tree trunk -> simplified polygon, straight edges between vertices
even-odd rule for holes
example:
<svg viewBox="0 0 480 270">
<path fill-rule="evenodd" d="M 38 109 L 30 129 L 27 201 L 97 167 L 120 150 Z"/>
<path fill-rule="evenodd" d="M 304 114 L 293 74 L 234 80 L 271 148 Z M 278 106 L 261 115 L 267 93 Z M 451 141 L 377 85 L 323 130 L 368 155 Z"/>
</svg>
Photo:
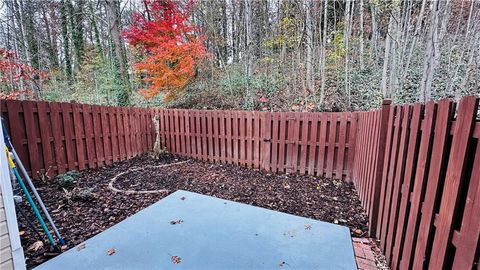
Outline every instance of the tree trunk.
<svg viewBox="0 0 480 270">
<path fill-rule="evenodd" d="M 328 0 L 324 0 L 323 22 L 323 29 L 321 55 L 321 82 L 320 101 L 320 105 L 323 106 L 324 98 L 325 94 L 326 78 L 326 49 L 327 39 L 328 17 Z"/>
<path fill-rule="evenodd" d="M 373 61 L 375 67 L 377 66 L 378 62 L 378 54 L 377 43 L 378 39 L 377 24 L 376 15 L 377 17 L 377 9 L 376 5 L 373 0 L 370 0 L 370 4 L 371 22 L 371 39 L 370 52 L 370 56 Z"/>
<path fill-rule="evenodd" d="M 428 34 L 427 39 L 427 47 L 424 61 L 424 65 L 422 78 L 420 87 L 422 98 L 420 99 L 424 102 L 429 101 L 432 97 L 431 88 L 434 74 L 437 63 L 437 58 L 439 54 L 438 34 L 439 14 L 439 1 L 433 1 L 431 4 L 432 7 L 430 11 L 430 25 Z"/>
<path fill-rule="evenodd" d="M 41 7 L 42 13 L 42 17 L 44 24 L 46 32 L 47 37 L 47 41 L 45 42 L 49 57 L 50 63 L 51 68 L 55 69 L 58 68 L 58 60 L 56 46 L 53 44 L 56 44 L 56 40 L 52 38 L 52 32 L 50 29 L 50 23 L 46 15 L 45 7 L 43 6 Z"/>
<path fill-rule="evenodd" d="M 391 34 L 393 30 L 394 19 L 392 14 L 391 13 L 388 26 L 388 30 L 385 42 L 384 56 L 384 60 L 382 74 L 381 88 L 382 90 L 383 98 L 391 98 L 391 93 L 389 88 L 388 87 L 388 69 L 390 61 L 391 38 Z"/>
<path fill-rule="evenodd" d="M 306 89 L 305 98 L 308 92 L 314 91 L 313 70 L 312 66 L 313 62 L 313 25 L 311 15 L 311 8 L 312 4 L 311 0 L 305 0 L 304 3 L 305 12 L 306 16 L 305 15 L 306 33 L 306 71 Z"/>
<path fill-rule="evenodd" d="M 109 33 L 113 43 L 114 47 L 115 58 L 115 62 L 118 66 L 119 70 L 119 75 L 123 85 L 122 84 L 123 91 L 120 93 L 118 93 L 118 103 L 121 105 L 128 105 L 130 102 L 130 85 L 126 63 L 123 40 L 120 33 L 120 16 L 119 11 L 118 2 L 114 0 L 106 0 L 107 16 L 109 24 Z"/>
<path fill-rule="evenodd" d="M 345 21 L 344 29 L 344 33 L 345 55 L 345 69 L 344 73 L 345 73 L 344 79 L 345 87 L 345 93 L 347 96 L 347 104 L 349 109 L 351 105 L 350 79 L 349 68 L 349 61 L 350 63 L 349 54 L 349 41 L 351 33 L 352 25 L 352 18 L 354 6 L 354 0 L 350 1 L 347 1 L 346 4 L 345 13 L 344 17 L 345 15 L 344 23 Z"/>
<path fill-rule="evenodd" d="M 65 65 L 65 73 L 67 78 L 70 83 L 72 79 L 72 68 L 70 52 L 69 40 L 68 25 L 68 20 L 67 9 L 66 5 L 65 0 L 61 0 L 63 1 L 60 4 L 60 14 L 61 28 L 63 43 L 63 50 Z"/>
<path fill-rule="evenodd" d="M 364 0 L 360 0 L 359 13 L 360 21 L 359 19 L 360 29 L 359 34 L 360 38 L 359 43 L 359 57 L 360 67 L 362 71 L 364 68 Z"/>
</svg>

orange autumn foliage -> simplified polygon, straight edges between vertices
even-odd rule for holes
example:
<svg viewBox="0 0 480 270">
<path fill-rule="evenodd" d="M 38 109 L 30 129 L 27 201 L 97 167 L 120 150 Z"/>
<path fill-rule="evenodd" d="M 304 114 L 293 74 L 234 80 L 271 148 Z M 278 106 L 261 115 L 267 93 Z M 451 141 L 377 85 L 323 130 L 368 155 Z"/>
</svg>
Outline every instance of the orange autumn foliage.
<svg viewBox="0 0 480 270">
<path fill-rule="evenodd" d="M 143 81 L 150 87 L 140 90 L 144 97 L 149 98 L 158 95 L 161 91 L 166 93 L 165 100 L 170 100 L 183 90 L 195 75 L 198 62 L 206 58 L 208 54 L 203 43 L 203 37 L 194 35 L 198 30 L 195 25 L 190 22 L 189 17 L 189 13 L 192 3 L 190 2 L 184 6 L 180 6 L 179 2 L 172 0 L 150 0 L 145 2 L 147 17 L 139 13 L 133 14 L 133 23 L 129 28 L 124 31 L 123 35 L 129 42 L 143 57 L 141 61 L 137 62 L 134 66 L 137 72 L 141 73 Z"/>
</svg>

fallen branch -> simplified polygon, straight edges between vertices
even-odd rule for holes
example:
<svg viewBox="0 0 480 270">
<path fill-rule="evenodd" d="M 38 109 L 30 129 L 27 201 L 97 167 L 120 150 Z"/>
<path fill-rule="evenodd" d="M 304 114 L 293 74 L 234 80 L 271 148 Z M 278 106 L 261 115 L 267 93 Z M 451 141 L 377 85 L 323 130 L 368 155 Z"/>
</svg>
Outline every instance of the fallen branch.
<svg viewBox="0 0 480 270">
<path fill-rule="evenodd" d="M 108 185 L 108 188 L 113 191 L 116 192 L 130 194 L 146 194 L 163 193 L 171 191 L 167 189 L 150 190 L 142 191 L 128 190 L 124 190 L 118 189 L 113 186 L 114 183 L 119 177 L 132 172 L 148 169 L 152 169 L 166 167 L 182 164 L 188 162 L 188 159 L 187 161 L 183 161 L 174 163 L 158 165 L 156 166 L 152 166 L 152 165 L 139 168 L 130 169 L 126 171 L 120 173 L 113 177 L 110 181 Z"/>
</svg>

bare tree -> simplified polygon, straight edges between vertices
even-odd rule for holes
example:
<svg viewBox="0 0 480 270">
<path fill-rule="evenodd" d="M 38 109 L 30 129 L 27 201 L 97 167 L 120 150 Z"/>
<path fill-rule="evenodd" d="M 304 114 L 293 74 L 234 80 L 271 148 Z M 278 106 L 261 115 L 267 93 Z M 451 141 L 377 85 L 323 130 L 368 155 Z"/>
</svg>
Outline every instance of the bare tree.
<svg viewBox="0 0 480 270">
<path fill-rule="evenodd" d="M 438 37 L 439 13 L 439 1 L 432 1 L 430 4 L 430 18 L 429 31 L 427 37 L 427 47 L 425 55 L 424 65 L 422 78 L 420 86 L 421 100 L 426 101 L 430 100 L 432 96 L 432 83 L 435 70 L 437 63 L 437 58 L 439 53 L 438 42 L 439 38 Z"/>
<path fill-rule="evenodd" d="M 311 16 L 312 2 L 311 0 L 304 0 L 305 17 L 306 39 L 306 89 L 309 93 L 314 90 L 313 71 L 312 64 L 313 66 L 313 24 Z"/>
<path fill-rule="evenodd" d="M 119 103 L 123 105 L 129 104 L 130 92 L 130 85 L 126 63 L 125 51 L 123 40 L 120 33 L 120 11 L 118 6 L 118 2 L 113 0 L 106 0 L 105 3 L 107 10 L 107 14 L 109 25 L 109 33 L 113 42 L 114 46 L 114 50 L 116 58 L 116 63 L 118 64 L 120 77 L 123 83 L 123 92 L 119 94 Z"/>
</svg>

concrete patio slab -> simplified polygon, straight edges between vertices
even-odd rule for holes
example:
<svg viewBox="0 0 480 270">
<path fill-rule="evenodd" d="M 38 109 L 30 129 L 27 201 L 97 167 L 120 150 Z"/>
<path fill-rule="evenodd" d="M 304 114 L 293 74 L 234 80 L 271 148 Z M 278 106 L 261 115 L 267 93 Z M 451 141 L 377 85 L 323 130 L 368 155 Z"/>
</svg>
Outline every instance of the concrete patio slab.
<svg viewBox="0 0 480 270">
<path fill-rule="evenodd" d="M 165 198 L 79 245 L 35 268 L 39 270 L 50 269 L 284 269 L 357 269 L 349 229 L 346 227 L 225 200 L 186 191 L 178 191 Z"/>
</svg>

